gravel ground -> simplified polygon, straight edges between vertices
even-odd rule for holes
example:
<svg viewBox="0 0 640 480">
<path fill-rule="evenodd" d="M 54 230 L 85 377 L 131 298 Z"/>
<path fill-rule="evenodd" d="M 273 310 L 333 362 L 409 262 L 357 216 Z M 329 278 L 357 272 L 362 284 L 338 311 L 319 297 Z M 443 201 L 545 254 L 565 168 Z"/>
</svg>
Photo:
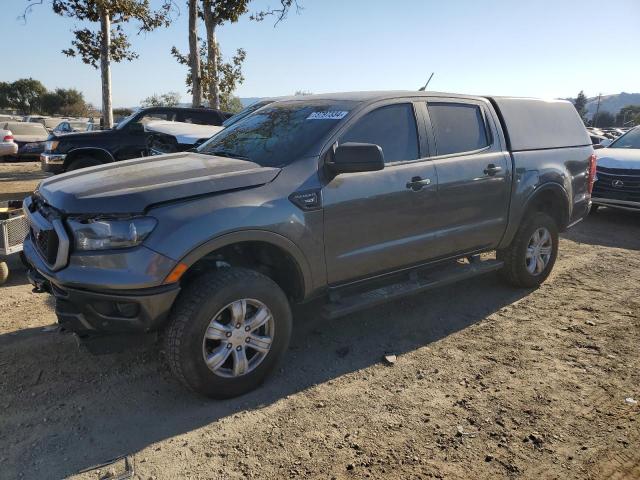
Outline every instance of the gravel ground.
<svg viewBox="0 0 640 480">
<path fill-rule="evenodd" d="M 525 291 L 506 287 L 492 274 L 331 321 L 320 319 L 317 303 L 296 308 L 293 342 L 280 370 L 260 390 L 229 401 L 208 401 L 186 392 L 171 378 L 160 352 L 149 346 L 119 354 L 92 356 L 79 346 L 73 336 L 57 333 L 50 297 L 32 293 L 23 272 L 17 269 L 0 291 L 0 479 L 105 478 L 113 468 L 78 472 L 121 455 L 130 455 L 139 479 L 332 478 L 500 478 L 615 479 L 640 478 L 640 359 L 640 215 L 604 209 L 562 236 L 560 257 L 551 278 L 540 289 Z M 19 167 L 0 165 L 0 193 L 19 192 L 27 185 Z M 381 358 L 392 352 L 398 359 L 389 366 Z M 8 177 L 24 182 L 14 186 Z"/>
</svg>

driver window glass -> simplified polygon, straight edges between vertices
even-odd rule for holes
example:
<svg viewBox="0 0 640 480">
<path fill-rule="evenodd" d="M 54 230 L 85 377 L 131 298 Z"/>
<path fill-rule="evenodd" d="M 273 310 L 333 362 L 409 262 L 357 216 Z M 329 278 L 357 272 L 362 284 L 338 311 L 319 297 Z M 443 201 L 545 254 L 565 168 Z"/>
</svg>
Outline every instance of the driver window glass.
<svg viewBox="0 0 640 480">
<path fill-rule="evenodd" d="M 368 113 L 354 124 L 341 138 L 339 143 L 354 142 L 375 144 L 382 147 L 385 163 L 414 160 L 419 158 L 418 138 L 416 122 L 412 104 L 404 103 L 382 107 Z"/>
</svg>

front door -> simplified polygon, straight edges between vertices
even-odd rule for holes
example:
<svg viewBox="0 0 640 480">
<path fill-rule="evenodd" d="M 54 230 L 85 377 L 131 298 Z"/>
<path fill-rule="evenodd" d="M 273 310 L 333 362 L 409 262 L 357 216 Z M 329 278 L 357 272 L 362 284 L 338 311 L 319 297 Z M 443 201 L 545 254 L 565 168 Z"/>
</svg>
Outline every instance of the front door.
<svg viewBox="0 0 640 480">
<path fill-rule="evenodd" d="M 141 157 L 147 155 L 148 151 L 148 147 L 147 142 L 149 135 L 145 130 L 145 125 L 150 122 L 155 121 L 172 121 L 175 115 L 173 112 L 162 110 L 154 110 L 145 113 L 138 118 L 133 119 L 117 134 L 121 135 L 120 140 L 114 150 L 114 155 L 117 160 L 123 160 Z"/>
<path fill-rule="evenodd" d="M 431 225 L 436 216 L 437 180 L 434 166 L 427 156 L 422 117 L 416 115 L 413 104 L 404 102 L 382 106 L 366 112 L 347 127 L 346 132 L 339 138 L 339 143 L 354 142 L 378 144 L 382 149 L 386 167 L 381 171 L 341 174 L 332 179 L 323 189 L 325 237 L 325 251 L 329 284 L 337 284 L 391 270 L 428 259 L 434 255 L 430 247 L 433 241 Z"/>
</svg>

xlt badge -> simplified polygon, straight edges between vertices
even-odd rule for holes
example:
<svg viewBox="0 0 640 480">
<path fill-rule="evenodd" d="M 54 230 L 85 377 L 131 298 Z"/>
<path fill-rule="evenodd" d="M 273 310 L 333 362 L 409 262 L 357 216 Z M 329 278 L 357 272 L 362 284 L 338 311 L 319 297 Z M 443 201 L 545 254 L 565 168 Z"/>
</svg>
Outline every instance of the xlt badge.
<svg viewBox="0 0 640 480">
<path fill-rule="evenodd" d="M 298 207 L 303 210 L 313 210 L 318 209 L 322 207 L 320 189 L 311 190 L 295 192 L 289 196 L 289 200 Z"/>
</svg>

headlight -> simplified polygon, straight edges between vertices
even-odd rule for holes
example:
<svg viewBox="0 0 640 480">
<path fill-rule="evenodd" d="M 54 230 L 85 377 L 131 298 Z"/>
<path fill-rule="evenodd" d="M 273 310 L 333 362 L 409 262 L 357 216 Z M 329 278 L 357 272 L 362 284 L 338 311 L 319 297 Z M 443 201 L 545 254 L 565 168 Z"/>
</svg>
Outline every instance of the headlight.
<svg viewBox="0 0 640 480">
<path fill-rule="evenodd" d="M 97 250 L 116 249 L 133 247 L 140 244 L 153 230 L 158 222 L 152 217 L 139 217 L 130 219 L 104 218 L 87 219 L 71 218 L 66 221 L 73 232 L 75 249 L 83 251 L 90 250 Z"/>
<path fill-rule="evenodd" d="M 51 141 L 47 141 L 45 144 L 45 151 L 48 152 L 53 152 L 57 147 L 59 143 L 59 141 L 58 140 L 55 140 Z"/>
</svg>

